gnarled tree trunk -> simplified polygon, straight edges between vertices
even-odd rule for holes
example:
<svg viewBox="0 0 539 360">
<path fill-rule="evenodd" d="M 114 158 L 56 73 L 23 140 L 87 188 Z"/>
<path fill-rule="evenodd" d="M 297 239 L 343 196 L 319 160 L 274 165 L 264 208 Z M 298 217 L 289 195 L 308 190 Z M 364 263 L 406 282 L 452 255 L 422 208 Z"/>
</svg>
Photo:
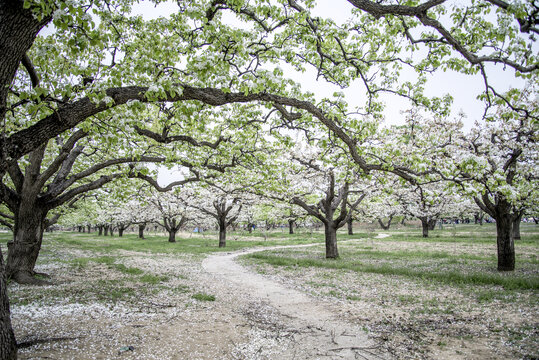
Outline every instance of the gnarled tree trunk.
<svg viewBox="0 0 539 360">
<path fill-rule="evenodd" d="M 7 293 L 7 281 L 2 252 L 0 247 L 0 359 L 5 360 L 12 360 L 17 359 L 17 345 L 10 318 L 10 310 L 9 301 Z"/>
<path fill-rule="evenodd" d="M 176 241 L 176 230 L 170 229 L 171 230 L 167 230 L 169 235 L 168 238 L 168 242 L 173 243 L 177 242 Z"/>
<path fill-rule="evenodd" d="M 144 231 L 146 227 L 146 225 L 144 222 L 143 224 L 139 224 L 138 227 L 138 236 L 140 239 L 144 239 Z"/>
<path fill-rule="evenodd" d="M 326 258 L 335 259 L 339 257 L 337 245 L 337 228 L 333 222 L 329 222 L 324 224 L 325 230 L 325 238 L 326 254 Z"/>
<path fill-rule="evenodd" d="M 35 204 L 29 204 L 22 201 L 18 211 L 15 215 L 14 235 L 13 240 L 8 243 L 8 254 L 6 267 L 7 273 L 7 277 L 12 279 L 19 283 L 32 284 L 42 284 L 47 282 L 34 278 L 34 268 L 41 248 L 43 236 L 46 211 Z"/>
<path fill-rule="evenodd" d="M 496 219 L 497 239 L 498 271 L 513 271 L 515 268 L 515 255 L 513 233 L 513 216 L 509 213 L 498 213 Z"/>
<path fill-rule="evenodd" d="M 226 247 L 226 226 L 221 226 L 221 224 L 220 223 L 219 230 L 219 247 L 222 248 Z"/>
<path fill-rule="evenodd" d="M 429 227 L 429 222 L 427 217 L 420 217 L 422 228 L 422 235 L 425 239 L 426 238 L 428 237 Z"/>
</svg>

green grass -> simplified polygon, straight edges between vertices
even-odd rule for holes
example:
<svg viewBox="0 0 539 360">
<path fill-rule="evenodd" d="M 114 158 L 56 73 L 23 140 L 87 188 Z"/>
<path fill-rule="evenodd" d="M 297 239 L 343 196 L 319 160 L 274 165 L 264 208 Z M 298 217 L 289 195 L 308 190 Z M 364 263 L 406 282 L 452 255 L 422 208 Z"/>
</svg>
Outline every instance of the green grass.
<svg viewBox="0 0 539 360">
<path fill-rule="evenodd" d="M 213 295 L 211 295 L 203 293 L 197 293 L 192 295 L 192 298 L 201 301 L 209 301 L 211 302 L 216 300 L 216 297 Z"/>
<path fill-rule="evenodd" d="M 495 224 L 489 223 L 485 223 L 483 226 L 472 224 L 443 225 L 443 229 L 436 228 L 435 230 L 429 231 L 429 238 L 423 238 L 421 234 L 421 228 L 417 226 L 407 226 L 403 228 L 395 229 L 391 229 L 387 231 L 377 230 L 377 232 L 391 233 L 391 240 L 410 241 L 418 242 L 423 241 L 430 242 L 434 241 L 439 242 L 446 242 L 484 244 L 489 243 L 495 244 L 496 240 L 496 229 Z M 539 229 L 537 225 L 528 223 L 521 223 L 521 233 L 522 239 L 515 241 L 516 244 L 525 245 L 533 245 L 537 246 L 539 242 Z"/>
<path fill-rule="evenodd" d="M 539 289 L 539 278 L 535 277 L 528 278 L 515 275 L 499 273 L 470 272 L 464 272 L 457 270 L 440 272 L 424 271 L 421 269 L 415 269 L 413 265 L 403 267 L 386 264 L 369 264 L 339 259 L 333 260 L 310 258 L 302 258 L 284 257 L 282 254 L 276 255 L 266 252 L 255 253 L 245 256 L 274 266 L 289 267 L 315 267 L 319 268 L 348 270 L 361 273 L 372 273 L 384 275 L 393 275 L 402 276 L 429 281 L 435 281 L 441 283 L 452 285 L 497 285 L 502 286 L 506 289 L 531 289 L 535 290 Z"/>
<path fill-rule="evenodd" d="M 138 281 L 149 284 L 158 284 L 162 282 L 164 282 L 168 280 L 168 278 L 167 276 L 163 276 L 150 274 L 145 274 L 138 278 Z"/>
<path fill-rule="evenodd" d="M 124 250 L 142 252 L 154 254 L 207 254 L 215 252 L 222 252 L 238 250 L 253 247 L 303 244 L 323 241 L 323 237 L 319 236 L 314 239 L 299 235 L 288 237 L 288 233 L 281 237 L 275 237 L 268 241 L 260 240 L 241 240 L 241 236 L 238 240 L 234 240 L 234 235 L 230 234 L 225 248 L 218 248 L 218 240 L 216 237 L 208 238 L 187 238 L 189 239 L 177 238 L 177 243 L 169 243 L 166 236 L 149 236 L 145 239 L 139 239 L 136 234 L 128 234 L 121 237 L 109 237 L 99 236 L 96 234 L 59 232 L 45 235 L 44 243 L 64 247 L 68 247 L 100 253 L 105 252 L 109 253 L 118 250 Z M 3 234 L 0 241 L 8 237 Z M 102 263 L 106 263 L 104 259 Z"/>
<path fill-rule="evenodd" d="M 125 274 L 132 275 L 140 275 L 144 273 L 144 271 L 138 268 L 132 267 L 127 267 L 123 264 L 119 263 L 116 263 L 117 258 L 110 256 L 101 256 L 99 257 L 76 258 L 70 261 L 73 266 L 77 268 L 83 268 L 89 266 L 89 262 L 93 262 L 106 265 L 110 268 L 118 271 Z"/>
</svg>

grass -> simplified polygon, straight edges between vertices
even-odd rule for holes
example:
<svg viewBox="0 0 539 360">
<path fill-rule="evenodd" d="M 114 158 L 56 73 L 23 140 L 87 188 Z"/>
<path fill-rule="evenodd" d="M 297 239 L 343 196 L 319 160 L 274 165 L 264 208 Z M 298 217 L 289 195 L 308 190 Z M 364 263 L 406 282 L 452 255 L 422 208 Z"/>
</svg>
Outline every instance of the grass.
<svg viewBox="0 0 539 360">
<path fill-rule="evenodd" d="M 539 277 L 534 277 L 530 278 L 513 275 L 513 276 L 501 273 L 466 272 L 456 269 L 454 271 L 442 272 L 425 272 L 424 270 L 415 268 L 414 264 L 404 267 L 393 266 L 388 264 L 376 265 L 341 259 L 331 260 L 312 258 L 303 258 L 285 257 L 281 254 L 276 255 L 266 252 L 261 252 L 250 254 L 245 256 L 274 266 L 289 267 L 312 267 L 330 269 L 348 270 L 360 273 L 371 273 L 384 275 L 388 276 L 393 275 L 409 277 L 429 281 L 433 280 L 448 285 L 497 285 L 502 286 L 506 289 L 519 289 L 523 290 L 528 289 L 539 290 Z"/>
<path fill-rule="evenodd" d="M 323 246 L 269 250 L 243 256 L 242 260 L 259 271 L 286 279 L 286 283 L 329 301 L 348 301 L 350 305 L 358 308 L 358 322 L 374 336 L 382 336 L 394 349 L 407 348 L 412 357 L 422 358 L 424 354 L 438 350 L 467 357 L 474 357 L 469 350 L 478 344 L 494 349 L 488 354 L 510 358 L 536 358 L 538 346 L 535 315 L 539 306 L 539 226 L 522 224 L 521 232 L 523 239 L 515 241 L 516 259 L 516 270 L 512 272 L 497 272 L 495 227 L 492 223 L 483 226 L 463 225 L 430 232 L 430 238 L 422 238 L 420 229 L 413 227 L 381 232 L 390 233 L 391 237 L 339 243 L 340 259 L 325 259 Z"/>
<path fill-rule="evenodd" d="M 192 298 L 201 301 L 207 301 L 212 302 L 216 300 L 216 297 L 213 295 L 211 295 L 203 293 L 197 293 L 192 295 Z"/>
<path fill-rule="evenodd" d="M 324 259 L 323 233 L 302 231 L 290 236 L 286 230 L 266 233 L 260 231 L 229 234 L 226 248 L 219 248 L 215 235 L 178 237 L 176 243 L 169 243 L 166 236 L 149 235 L 143 241 L 134 234 L 127 234 L 122 237 L 100 237 L 96 234 L 64 233 L 46 234 L 37 264 L 51 266 L 53 277 L 63 271 L 66 281 L 57 276 L 58 285 L 32 288 L 11 284 L 10 289 L 11 305 L 80 303 L 135 304 L 145 307 L 162 304 L 158 299 L 172 298 L 170 302 L 163 301 L 164 306 L 169 304 L 191 306 L 194 300 L 213 303 L 220 294 L 207 294 L 180 269 L 161 274 L 149 267 L 140 268 L 131 266 L 133 258 L 144 258 L 154 263 L 164 255 L 168 258 L 182 258 L 181 265 L 198 264 L 203 257 L 216 252 L 282 245 L 298 245 L 312 243 L 312 247 L 292 248 L 258 252 L 244 257 L 244 261 L 254 264 L 260 272 L 288 277 L 315 295 L 347 301 L 368 310 L 373 306 L 379 313 L 388 314 L 394 311 L 402 317 L 385 318 L 381 332 L 394 326 L 395 333 L 407 336 L 398 329 L 416 329 L 420 332 L 434 334 L 441 329 L 445 329 L 431 346 L 445 349 L 452 346 L 450 339 L 473 337 L 468 330 L 451 333 L 453 326 L 461 321 L 461 330 L 472 323 L 482 329 L 488 337 L 507 339 L 522 356 L 533 353 L 533 316 L 539 303 L 537 292 L 539 288 L 539 227 L 522 224 L 523 240 L 514 242 L 517 253 L 517 271 L 509 273 L 496 272 L 496 238 L 493 223 L 482 226 L 464 225 L 431 231 L 429 239 L 421 237 L 421 228 L 409 226 L 400 229 L 380 232 L 392 234 L 387 238 L 374 238 L 374 231 L 363 231 L 351 236 L 339 231 L 340 258 L 335 260 Z M 514 324 L 503 319 L 493 327 L 478 324 L 505 314 L 501 310 L 515 309 L 528 319 Z M 361 325 L 370 333 L 377 334 L 377 314 Z M 0 232 L 0 245 L 10 240 L 10 234 Z M 415 347 L 424 346 L 413 341 Z M 492 313 L 485 313 L 491 307 Z"/>
<path fill-rule="evenodd" d="M 44 244 L 48 244 L 81 250 L 92 251 L 97 253 L 110 252 L 121 250 L 141 252 L 155 254 L 196 254 L 203 255 L 215 252 L 232 251 L 252 247 L 301 244 L 316 242 L 322 242 L 323 238 L 320 235 L 313 239 L 298 235 L 288 238 L 285 233 L 284 237 L 274 237 L 270 240 L 266 241 L 262 240 L 246 240 L 241 238 L 234 240 L 233 235 L 229 235 L 226 248 L 219 248 L 217 238 L 202 238 L 198 237 L 188 238 L 177 238 L 177 242 L 173 243 L 168 242 L 167 237 L 155 235 L 149 236 L 145 239 L 139 239 L 136 234 L 128 234 L 121 237 L 100 237 L 94 233 L 80 233 L 58 232 L 59 233 L 45 234 Z M 4 233 L 0 237 L 0 242 L 6 242 L 11 238 Z"/>
</svg>

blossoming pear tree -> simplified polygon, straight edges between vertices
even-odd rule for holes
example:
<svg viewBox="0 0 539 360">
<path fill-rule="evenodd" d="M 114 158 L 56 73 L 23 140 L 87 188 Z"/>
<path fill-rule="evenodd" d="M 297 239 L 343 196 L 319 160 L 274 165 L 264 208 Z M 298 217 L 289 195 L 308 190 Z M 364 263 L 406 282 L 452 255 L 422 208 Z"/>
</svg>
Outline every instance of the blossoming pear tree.
<svg viewBox="0 0 539 360">
<path fill-rule="evenodd" d="M 497 106 L 497 112 L 488 118 L 486 122 L 477 122 L 470 132 L 459 137 L 452 148 L 454 172 L 460 172 L 463 180 L 460 185 L 482 210 L 496 221 L 498 265 L 499 271 L 511 271 L 515 269 L 514 230 L 515 224 L 519 226 L 522 215 L 528 210 L 537 208 L 539 190 L 539 148 L 538 143 L 539 123 L 539 114 L 537 94 L 537 85 L 530 83 L 525 91 L 513 91 L 511 101 L 526 110 L 524 114 L 501 103 Z"/>
</svg>

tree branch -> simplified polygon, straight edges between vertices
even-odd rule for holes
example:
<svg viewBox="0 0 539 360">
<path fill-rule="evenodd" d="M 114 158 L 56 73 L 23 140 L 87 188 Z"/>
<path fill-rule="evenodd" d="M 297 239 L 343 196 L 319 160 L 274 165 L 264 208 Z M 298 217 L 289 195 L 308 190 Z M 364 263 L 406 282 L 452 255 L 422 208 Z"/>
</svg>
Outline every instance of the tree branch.
<svg viewBox="0 0 539 360">
<path fill-rule="evenodd" d="M 227 141 L 225 138 L 220 136 L 218 140 L 213 143 L 206 141 L 198 141 L 192 137 L 186 135 L 182 135 L 164 136 L 146 129 L 143 129 L 135 125 L 134 128 L 139 135 L 145 136 L 150 138 L 158 142 L 167 144 L 173 142 L 185 142 L 197 147 L 207 146 L 213 149 L 217 148 L 222 141 Z"/>
<path fill-rule="evenodd" d="M 25 68 L 27 71 L 30 77 L 33 89 L 39 85 L 39 78 L 36 72 L 32 62 L 26 53 L 22 59 L 22 63 Z"/>
</svg>

